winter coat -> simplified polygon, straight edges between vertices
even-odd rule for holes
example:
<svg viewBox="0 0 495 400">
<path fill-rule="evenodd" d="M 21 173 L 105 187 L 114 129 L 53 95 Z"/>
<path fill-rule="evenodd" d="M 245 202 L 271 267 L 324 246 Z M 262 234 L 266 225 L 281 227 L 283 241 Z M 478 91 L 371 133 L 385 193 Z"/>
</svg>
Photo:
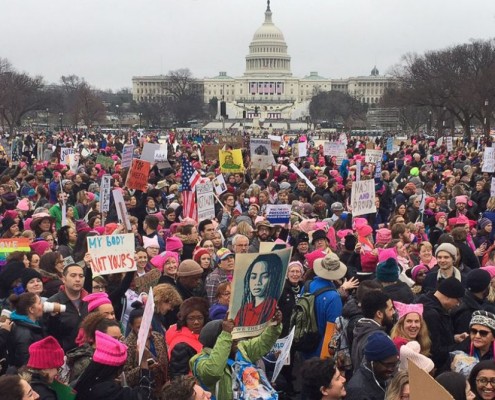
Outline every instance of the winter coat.
<svg viewBox="0 0 495 400">
<path fill-rule="evenodd" d="M 55 295 L 59 290 L 63 283 L 61 279 L 57 274 L 48 272 L 42 269 L 38 269 L 38 272 L 41 274 L 43 283 L 43 291 L 42 296 L 48 298 Z"/>
<path fill-rule="evenodd" d="M 424 304 L 423 318 L 427 325 L 432 343 L 431 348 L 431 357 L 439 373 L 449 369 L 449 352 L 454 350 L 455 344 L 453 322 L 449 312 L 443 308 L 439 300 L 435 297 L 433 293 L 429 293 L 418 297 L 418 303 Z"/>
<path fill-rule="evenodd" d="M 278 302 L 278 306 L 282 314 L 282 318 L 283 328 L 282 332 L 281 337 L 285 337 L 289 334 L 290 328 L 290 321 L 292 313 L 296 303 L 296 299 L 302 288 L 302 283 L 300 283 L 295 286 L 293 286 L 288 279 L 285 282 L 281 295 Z"/>
<path fill-rule="evenodd" d="M 153 343 L 157 355 L 153 357 L 158 366 L 152 368 L 152 370 L 154 381 L 154 392 L 157 397 L 163 386 L 169 379 L 169 360 L 167 352 L 167 346 L 162 335 L 156 332 L 152 332 Z M 125 340 L 125 343 L 128 347 L 127 353 L 128 355 L 126 363 L 124 366 L 124 371 L 127 383 L 131 387 L 136 387 L 139 383 L 141 370 L 136 356 L 137 342 L 137 335 L 132 331 Z"/>
<path fill-rule="evenodd" d="M 233 400 L 232 383 L 232 373 L 230 368 L 227 363 L 231 350 L 233 338 L 231 334 L 224 331 L 222 331 L 218 337 L 215 345 L 213 349 L 205 347 L 200 354 L 193 357 L 189 362 L 190 369 L 201 384 L 207 387 L 210 392 L 215 396 L 217 400 Z M 260 336 L 242 341 L 238 343 L 238 349 L 246 360 L 255 363 L 264 355 L 268 353 L 275 343 L 279 336 L 282 330 L 282 324 L 276 326 L 270 326 L 265 329 Z"/>
<path fill-rule="evenodd" d="M 225 319 L 226 314 L 228 310 L 228 305 L 226 305 L 217 303 L 213 305 L 212 305 L 209 310 L 209 316 L 210 320 L 223 319 L 221 320 Z"/>
<path fill-rule="evenodd" d="M 483 309 L 483 299 L 479 299 L 474 296 L 474 294 L 467 290 L 466 290 L 465 294 L 459 307 L 455 309 L 451 312 L 454 328 L 454 333 L 458 334 L 466 332 L 469 332 L 470 323 L 473 312 Z"/>
<path fill-rule="evenodd" d="M 8 365 L 18 368 L 24 365 L 26 365 L 29 359 L 29 347 L 31 344 L 44 338 L 44 333 L 42 327 L 37 323 L 30 321 L 23 315 L 17 315 L 16 313 L 12 313 L 11 318 L 14 323 L 8 338 Z"/>
<path fill-rule="evenodd" d="M 70 369 L 69 380 L 70 385 L 74 385 L 76 380 L 81 376 L 84 371 L 89 365 L 92 359 L 95 350 L 90 344 L 86 343 L 68 352 L 67 353 L 67 365 Z"/>
<path fill-rule="evenodd" d="M 367 342 L 368 337 L 375 332 L 383 332 L 385 335 L 385 328 L 375 321 L 371 319 L 365 318 L 361 318 L 356 324 L 354 328 L 353 335 L 353 340 L 351 352 L 351 358 L 354 371 L 356 371 L 359 369 L 363 359 L 364 353 L 364 348 Z"/>
<path fill-rule="evenodd" d="M 363 316 L 362 311 L 355 298 L 349 298 L 343 307 L 342 313 L 342 317 L 348 321 L 347 332 L 346 332 L 349 343 L 352 349 L 352 345 L 354 336 L 353 330 L 357 323 Z"/>
<path fill-rule="evenodd" d="M 380 386 L 374 378 L 369 368 L 364 364 L 359 366 L 359 367 L 346 386 L 346 393 L 345 400 L 383 400 L 385 396 L 385 388 Z"/>
<path fill-rule="evenodd" d="M 414 295 L 410 287 L 405 283 L 401 281 L 398 281 L 394 283 L 383 287 L 382 291 L 390 297 L 393 301 L 397 301 L 408 304 L 412 303 L 414 300 Z"/>
<path fill-rule="evenodd" d="M 75 340 L 78 334 L 79 329 L 79 325 L 82 320 L 88 313 L 88 304 L 81 300 L 79 309 L 76 309 L 75 305 L 67 296 L 63 287 L 62 290 L 47 300 L 49 302 L 55 302 L 66 305 L 66 311 L 55 315 L 49 315 L 47 321 L 47 329 L 48 333 L 56 338 L 64 350 L 66 352 L 76 347 Z M 88 293 L 84 290 L 81 291 L 80 299 L 84 298 Z"/>
<path fill-rule="evenodd" d="M 170 364 L 170 373 L 171 379 L 181 375 L 187 375 L 190 371 L 188 362 L 193 356 L 201 352 L 203 347 L 199 340 L 199 334 L 195 334 L 185 326 L 180 329 L 177 329 L 177 325 L 173 325 L 166 331 L 166 340 L 168 349 Z"/>
</svg>

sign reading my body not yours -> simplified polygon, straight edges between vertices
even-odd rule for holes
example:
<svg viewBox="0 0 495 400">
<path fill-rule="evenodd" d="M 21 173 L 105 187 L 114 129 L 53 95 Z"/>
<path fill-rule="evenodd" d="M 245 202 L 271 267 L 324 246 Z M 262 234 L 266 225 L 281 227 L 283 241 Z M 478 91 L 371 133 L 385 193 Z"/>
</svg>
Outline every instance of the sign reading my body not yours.
<svg viewBox="0 0 495 400">
<path fill-rule="evenodd" d="M 133 271 L 137 269 L 135 261 L 135 249 L 134 234 L 119 234 L 117 235 L 107 235 L 91 237 L 87 237 L 88 250 L 91 256 L 90 264 L 93 274 L 97 274 L 101 275 Z"/>
</svg>

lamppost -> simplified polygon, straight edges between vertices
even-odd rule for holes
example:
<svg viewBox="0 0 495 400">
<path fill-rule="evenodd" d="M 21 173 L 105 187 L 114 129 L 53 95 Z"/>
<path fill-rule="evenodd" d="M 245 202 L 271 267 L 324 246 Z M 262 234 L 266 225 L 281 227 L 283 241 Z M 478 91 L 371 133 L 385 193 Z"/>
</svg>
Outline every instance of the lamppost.
<svg viewBox="0 0 495 400">
<path fill-rule="evenodd" d="M 63 112 L 61 112 L 60 114 L 59 112 L 59 117 L 60 129 L 62 132 L 63 128 Z"/>
<path fill-rule="evenodd" d="M 445 121 L 446 123 L 445 119 L 446 107 L 443 107 L 442 120 L 442 132 L 441 136 L 444 137 L 445 135 Z"/>
<path fill-rule="evenodd" d="M 427 128 L 428 134 L 429 135 L 431 136 L 432 126 L 432 111 L 430 109 L 429 113 L 428 126 Z"/>
<path fill-rule="evenodd" d="M 120 133 L 120 118 L 119 109 L 119 105 L 116 105 L 116 111 L 118 123 L 118 128 Z"/>
<path fill-rule="evenodd" d="M 484 103 L 485 111 L 485 116 L 484 120 L 485 132 L 486 138 L 489 138 L 490 136 L 490 119 L 489 102 L 487 98 Z"/>
<path fill-rule="evenodd" d="M 46 131 L 48 131 L 49 115 L 49 110 L 50 109 L 46 108 Z"/>
<path fill-rule="evenodd" d="M 142 115 L 144 115 L 140 112 L 138 113 L 139 119 L 139 129 L 141 129 L 141 125 Z"/>
</svg>

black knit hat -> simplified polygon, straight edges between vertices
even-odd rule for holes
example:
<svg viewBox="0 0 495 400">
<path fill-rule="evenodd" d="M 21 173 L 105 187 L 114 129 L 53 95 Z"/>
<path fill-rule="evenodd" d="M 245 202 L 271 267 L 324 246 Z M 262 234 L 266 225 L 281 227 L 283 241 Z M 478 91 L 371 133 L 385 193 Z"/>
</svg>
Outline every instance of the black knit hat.
<svg viewBox="0 0 495 400">
<path fill-rule="evenodd" d="M 466 281 L 466 287 L 470 292 L 475 293 L 480 293 L 485 291 L 489 286 L 491 281 L 491 277 L 487 270 L 480 269 L 473 269 L 467 274 Z"/>
<path fill-rule="evenodd" d="M 309 238 L 308 234 L 304 232 L 300 232 L 297 237 L 297 242 L 296 247 L 301 243 L 308 243 L 309 245 Z"/>
<path fill-rule="evenodd" d="M 42 280 L 42 276 L 39 272 L 32 268 L 25 268 L 22 272 L 22 285 L 25 290 L 26 290 L 28 282 L 32 279 L 38 278 L 38 279 Z"/>
<path fill-rule="evenodd" d="M 209 322 L 202 328 L 199 336 L 199 340 L 201 344 L 205 347 L 209 348 L 213 348 L 219 335 L 221 334 L 222 330 L 222 320 L 214 320 Z"/>
<path fill-rule="evenodd" d="M 443 280 L 438 287 L 438 291 L 445 296 L 449 298 L 455 299 L 459 299 L 463 297 L 465 293 L 465 290 L 460 281 L 458 281 L 455 277 L 451 277 Z"/>
</svg>

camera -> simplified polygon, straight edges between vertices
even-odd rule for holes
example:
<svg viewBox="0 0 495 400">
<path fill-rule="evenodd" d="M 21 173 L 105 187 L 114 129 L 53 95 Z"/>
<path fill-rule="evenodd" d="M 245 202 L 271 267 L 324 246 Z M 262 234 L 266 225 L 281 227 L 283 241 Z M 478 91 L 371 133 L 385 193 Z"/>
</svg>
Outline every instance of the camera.
<svg viewBox="0 0 495 400">
<path fill-rule="evenodd" d="M 66 311 L 66 305 L 61 304 L 57 303 L 45 302 L 43 304 L 43 312 L 48 313 L 62 313 Z"/>
</svg>

